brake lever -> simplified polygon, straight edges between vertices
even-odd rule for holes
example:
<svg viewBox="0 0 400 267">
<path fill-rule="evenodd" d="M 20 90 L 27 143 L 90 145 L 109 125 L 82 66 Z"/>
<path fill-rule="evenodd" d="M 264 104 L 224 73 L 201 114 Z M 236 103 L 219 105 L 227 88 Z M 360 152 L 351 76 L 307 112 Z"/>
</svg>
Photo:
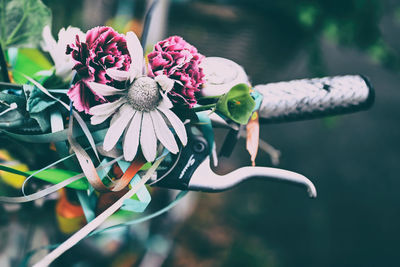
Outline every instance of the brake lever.
<svg viewBox="0 0 400 267">
<path fill-rule="evenodd" d="M 224 175 L 217 175 L 210 167 L 209 147 L 207 142 L 202 136 L 189 134 L 188 144 L 182 149 L 176 163 L 172 168 L 163 172 L 158 172 L 157 176 L 162 178 L 153 184 L 155 186 L 172 189 L 211 192 L 220 192 L 230 189 L 243 182 L 255 178 L 259 178 L 267 180 L 274 180 L 291 183 L 304 186 L 307 190 L 310 197 L 314 199 L 317 195 L 316 189 L 312 182 L 304 176 L 298 173 L 282 169 L 266 167 L 243 167 Z"/>
<path fill-rule="evenodd" d="M 208 155 L 203 163 L 197 168 L 188 185 L 188 190 L 208 192 L 221 192 L 232 188 L 244 181 L 256 178 L 286 182 L 305 186 L 310 198 L 316 198 L 317 194 L 314 184 L 306 177 L 298 173 L 278 168 L 264 167 L 242 167 L 224 175 L 219 175 L 213 172 L 210 167 L 210 159 Z"/>
</svg>

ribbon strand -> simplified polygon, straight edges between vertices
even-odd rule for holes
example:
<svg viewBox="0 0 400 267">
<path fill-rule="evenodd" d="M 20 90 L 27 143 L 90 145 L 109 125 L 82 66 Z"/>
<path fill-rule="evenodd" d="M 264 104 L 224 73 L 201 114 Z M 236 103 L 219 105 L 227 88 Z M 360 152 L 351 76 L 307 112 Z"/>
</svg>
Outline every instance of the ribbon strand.
<svg viewBox="0 0 400 267">
<path fill-rule="evenodd" d="M 40 262 L 36 263 L 33 267 L 41 267 L 48 266 L 56 259 L 60 256 L 66 251 L 72 247 L 89 234 L 105 221 L 105 220 L 119 209 L 122 205 L 125 200 L 131 198 L 151 177 L 156 170 L 159 165 L 165 157 L 165 156 L 155 161 L 155 162 L 146 173 L 142 178 L 140 182 L 136 184 L 123 196 L 107 209 L 88 224 L 82 228 L 69 238 L 63 243 L 49 254 L 43 258 Z"/>
<path fill-rule="evenodd" d="M 130 181 L 141 167 L 146 163 L 142 157 L 138 157 L 133 161 L 128 169 L 120 179 L 110 187 L 105 186 L 98 174 L 94 165 L 90 157 L 72 135 L 73 123 L 73 117 L 71 116 L 69 121 L 69 125 L 68 140 L 72 148 L 75 153 L 79 163 L 89 182 L 96 190 L 101 191 L 119 191 L 123 189 L 128 185 Z"/>
</svg>

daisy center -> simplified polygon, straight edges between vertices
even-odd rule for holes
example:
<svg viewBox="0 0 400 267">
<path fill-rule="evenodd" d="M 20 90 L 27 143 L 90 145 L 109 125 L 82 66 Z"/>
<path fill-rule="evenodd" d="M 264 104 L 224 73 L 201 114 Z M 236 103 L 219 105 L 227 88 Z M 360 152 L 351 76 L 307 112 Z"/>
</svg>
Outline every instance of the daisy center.
<svg viewBox="0 0 400 267">
<path fill-rule="evenodd" d="M 130 87 L 127 95 L 128 101 L 132 106 L 135 110 L 148 112 L 155 109 L 158 105 L 160 101 L 161 97 L 158 86 L 157 82 L 153 79 L 149 77 L 144 76 L 136 79 Z"/>
</svg>

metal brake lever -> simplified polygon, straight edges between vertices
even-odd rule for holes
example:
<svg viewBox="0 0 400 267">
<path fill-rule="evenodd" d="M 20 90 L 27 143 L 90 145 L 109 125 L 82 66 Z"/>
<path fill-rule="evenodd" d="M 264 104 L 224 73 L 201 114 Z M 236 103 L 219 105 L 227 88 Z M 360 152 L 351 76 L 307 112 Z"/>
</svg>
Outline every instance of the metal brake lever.
<svg viewBox="0 0 400 267">
<path fill-rule="evenodd" d="M 162 177 L 154 182 L 154 186 L 162 187 L 172 189 L 212 192 L 219 192 L 227 190 L 246 180 L 257 178 L 287 182 L 305 186 L 311 198 L 315 198 L 317 194 L 315 187 L 311 181 L 301 174 L 281 169 L 265 167 L 243 167 L 224 175 L 217 175 L 210 167 L 210 161 L 208 143 L 202 136 L 190 134 L 188 144 L 182 149 L 178 158 L 173 167 L 165 171 L 158 172 L 157 176 Z"/>
<path fill-rule="evenodd" d="M 188 185 L 188 190 L 210 192 L 221 192 L 230 189 L 244 181 L 256 178 L 281 181 L 301 185 L 306 187 L 309 197 L 316 198 L 317 194 L 314 184 L 306 177 L 298 173 L 278 168 L 262 167 L 242 167 L 224 175 L 219 175 L 213 172 L 210 167 L 210 159 L 207 155 L 207 157 L 196 170 L 191 179 Z"/>
</svg>

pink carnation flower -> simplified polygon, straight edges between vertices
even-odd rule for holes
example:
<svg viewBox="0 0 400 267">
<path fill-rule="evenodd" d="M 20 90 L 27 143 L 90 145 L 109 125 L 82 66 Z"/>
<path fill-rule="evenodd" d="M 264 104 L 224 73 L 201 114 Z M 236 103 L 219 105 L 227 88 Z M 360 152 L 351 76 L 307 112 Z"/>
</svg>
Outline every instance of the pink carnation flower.
<svg viewBox="0 0 400 267">
<path fill-rule="evenodd" d="M 66 53 L 71 55 L 75 63 L 73 69 L 77 71 L 78 76 L 78 81 L 69 89 L 68 94 L 69 98 L 73 101 L 75 107 L 78 111 L 88 113 L 90 108 L 98 104 L 108 102 L 111 100 L 109 96 L 105 96 L 89 87 L 88 82 L 96 82 L 102 84 L 106 84 L 118 88 L 122 88 L 123 84 L 113 79 L 106 74 L 106 69 L 113 69 L 126 71 L 130 68 L 131 59 L 127 47 L 125 36 L 116 32 L 111 27 L 95 27 L 87 32 L 85 42 L 81 41 L 77 34 L 75 43 L 68 45 Z"/>
<path fill-rule="evenodd" d="M 195 94 L 200 91 L 200 87 L 204 82 L 204 77 L 203 70 L 199 66 L 204 56 L 198 53 L 197 49 L 178 36 L 173 36 L 157 43 L 154 48 L 153 52 L 148 54 L 149 68 L 149 76 L 155 77 L 153 76 L 165 75 L 170 78 L 177 81 L 172 90 L 168 93 L 172 101 L 178 103 L 187 104 L 191 109 L 197 102 Z"/>
</svg>

